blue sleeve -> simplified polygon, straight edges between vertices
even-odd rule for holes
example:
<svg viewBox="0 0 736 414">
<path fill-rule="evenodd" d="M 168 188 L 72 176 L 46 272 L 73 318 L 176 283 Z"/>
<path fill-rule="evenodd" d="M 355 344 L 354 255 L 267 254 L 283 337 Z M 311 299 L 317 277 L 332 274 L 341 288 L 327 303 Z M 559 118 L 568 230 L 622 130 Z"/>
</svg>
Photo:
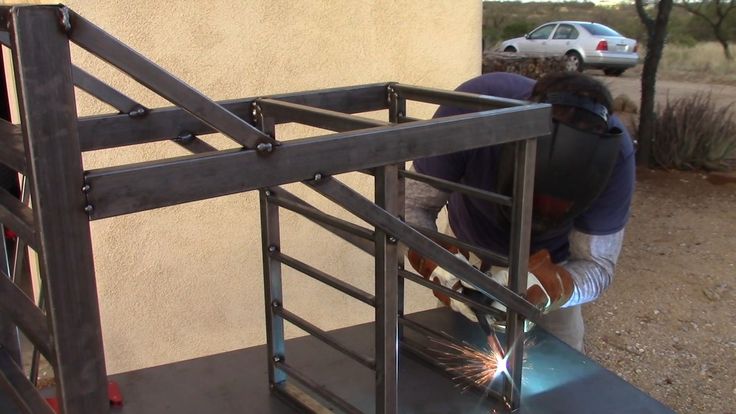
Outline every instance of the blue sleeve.
<svg viewBox="0 0 736 414">
<path fill-rule="evenodd" d="M 607 186 L 601 194 L 584 213 L 575 219 L 574 227 L 584 233 L 594 235 L 605 235 L 615 233 L 623 229 L 628 221 L 631 203 L 635 187 L 635 153 L 630 135 L 615 115 L 611 121 L 612 125 L 620 128 L 624 131 L 619 156 Z"/>
</svg>

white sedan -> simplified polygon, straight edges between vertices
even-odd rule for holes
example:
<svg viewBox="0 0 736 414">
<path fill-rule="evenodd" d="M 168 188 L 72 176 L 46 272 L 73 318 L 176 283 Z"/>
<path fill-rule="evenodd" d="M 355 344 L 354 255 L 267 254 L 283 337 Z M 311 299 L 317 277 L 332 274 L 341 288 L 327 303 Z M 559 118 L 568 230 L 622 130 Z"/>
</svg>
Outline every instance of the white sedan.
<svg viewBox="0 0 736 414">
<path fill-rule="evenodd" d="M 617 76 L 623 73 L 627 69 L 636 65 L 639 61 L 637 41 L 623 36 L 614 30 L 602 24 L 590 22 L 570 21 L 557 21 L 543 24 L 524 36 L 504 41 L 501 45 L 501 50 L 508 52 L 518 52 L 526 55 L 541 56 L 565 56 L 567 60 L 567 69 L 573 71 L 581 71 L 585 68 L 591 68 L 602 69 L 606 75 Z"/>
</svg>

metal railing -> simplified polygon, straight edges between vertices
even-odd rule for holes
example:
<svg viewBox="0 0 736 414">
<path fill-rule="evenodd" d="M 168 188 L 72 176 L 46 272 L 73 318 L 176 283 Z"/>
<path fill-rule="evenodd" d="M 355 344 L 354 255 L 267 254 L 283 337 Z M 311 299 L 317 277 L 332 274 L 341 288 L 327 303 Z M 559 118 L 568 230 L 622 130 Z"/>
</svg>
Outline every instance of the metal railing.
<svg viewBox="0 0 736 414">
<path fill-rule="evenodd" d="M 44 311 L 16 287 L 9 269 L 0 279 L 0 312 L 11 321 L 0 326 L 3 342 L 21 330 L 54 368 L 57 395 L 62 413 L 107 413 L 107 383 L 89 225 L 93 220 L 247 191 L 260 190 L 263 263 L 270 380 L 273 389 L 307 408 L 314 405 L 293 387 L 300 387 L 343 412 L 358 412 L 354 405 L 332 393 L 286 362 L 284 322 L 292 323 L 375 372 L 375 412 L 397 413 L 397 362 L 401 327 L 434 332 L 403 317 L 403 284 L 405 279 L 428 285 L 404 270 L 397 246 L 400 241 L 508 307 L 508 346 L 522 333 L 523 319 L 535 320 L 540 312 L 522 297 L 528 256 L 535 138 L 549 134 L 549 106 L 518 101 L 390 83 L 338 88 L 214 102 L 64 6 L 3 6 L 0 15 L 0 41 L 12 50 L 21 114 L 21 125 L 1 123 L 0 163 L 27 177 L 30 196 L 20 200 L 0 192 L 0 221 L 20 235 L 19 252 L 31 247 L 39 255 Z M 417 179 L 448 190 L 463 192 L 512 207 L 512 230 L 509 257 L 469 246 L 480 254 L 505 260 L 510 268 L 511 286 L 502 287 L 431 240 L 444 237 L 425 229 L 416 229 L 403 222 L 403 179 Z M 287 265 L 375 309 L 375 355 L 367 356 L 351 350 L 328 333 L 289 310 L 282 296 L 282 265 Z M 375 257 L 375 293 L 371 295 L 280 251 L 279 209 L 290 209 L 317 223 Z M 402 170 L 405 160 L 512 142 L 517 146 L 515 186 L 511 197 L 488 193 Z M 173 103 L 174 107 L 148 109 L 71 63 L 70 42 L 89 51 Z M 191 155 L 84 171 L 81 152 L 167 140 L 191 150 Z M 5 341 L 0 349 L 0 378 L 26 413 L 52 413 L 34 386 L 37 373 L 25 374 L 19 357 Z M 330 216 L 285 191 L 280 185 L 301 182 L 373 226 L 367 229 Z M 462 106 L 483 111 L 439 119 L 417 120 L 406 116 L 406 100 Z M 375 176 L 375 201 L 368 200 L 332 176 L 351 171 L 368 171 Z M 276 124 L 296 122 L 338 132 L 322 136 L 279 142 L 275 136 Z M 74 86 L 119 110 L 117 114 L 77 117 Z M 510 378 L 502 394 L 516 409 L 519 404 L 522 349 L 509 358 Z M 199 137 L 220 131 L 243 148 L 218 151 Z M 363 118 L 353 114 L 387 109 L 388 122 Z"/>
</svg>

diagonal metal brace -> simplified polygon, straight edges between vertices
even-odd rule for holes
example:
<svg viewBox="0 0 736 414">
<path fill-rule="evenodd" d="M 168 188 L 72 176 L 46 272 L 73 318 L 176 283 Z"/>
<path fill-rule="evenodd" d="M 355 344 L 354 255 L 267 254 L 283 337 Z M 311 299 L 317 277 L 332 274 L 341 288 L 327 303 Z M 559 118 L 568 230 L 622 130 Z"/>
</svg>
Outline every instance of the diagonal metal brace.
<svg viewBox="0 0 736 414">
<path fill-rule="evenodd" d="M 363 220 L 381 229 L 397 238 L 410 248 L 415 250 L 423 256 L 432 258 L 438 265 L 487 295 L 494 298 L 531 321 L 537 322 L 541 314 L 539 309 L 506 287 L 492 280 L 486 275 L 467 263 L 460 260 L 447 250 L 420 233 L 396 217 L 392 215 L 358 193 L 332 177 L 322 177 L 321 179 L 304 182 L 314 190 L 334 202 L 342 206 Z"/>
<path fill-rule="evenodd" d="M 244 120 L 188 85 L 142 55 L 127 46 L 73 11 L 69 10 L 73 30 L 69 31 L 69 39 L 84 49 L 121 70 L 143 85 L 190 113 L 208 125 L 246 147 L 253 149 L 260 143 L 279 145 L 274 139 L 253 127 Z"/>
</svg>

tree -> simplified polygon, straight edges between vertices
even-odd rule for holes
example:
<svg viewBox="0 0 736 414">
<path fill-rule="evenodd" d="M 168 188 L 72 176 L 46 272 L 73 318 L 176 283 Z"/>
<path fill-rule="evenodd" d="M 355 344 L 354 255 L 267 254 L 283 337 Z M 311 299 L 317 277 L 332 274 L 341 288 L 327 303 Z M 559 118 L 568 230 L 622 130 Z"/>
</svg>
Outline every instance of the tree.
<svg viewBox="0 0 736 414">
<path fill-rule="evenodd" d="M 729 45 L 729 38 L 725 28 L 724 23 L 731 12 L 736 9 L 736 0 L 725 1 L 717 0 L 704 0 L 697 3 L 691 3 L 684 1 L 675 5 L 684 9 L 696 16 L 706 21 L 711 28 L 714 36 L 721 45 L 727 60 L 733 60 Z"/>
<path fill-rule="evenodd" d="M 639 147 L 637 163 L 649 165 L 651 161 L 651 150 L 654 137 L 654 130 L 656 118 L 654 109 L 656 76 L 659 63 L 661 59 L 667 32 L 667 26 L 673 5 L 673 0 L 659 0 L 656 4 L 656 14 L 654 18 L 649 15 L 644 5 L 644 0 L 635 0 L 637 13 L 646 30 L 647 36 L 647 45 L 641 79 L 641 97 L 639 127 L 638 133 Z"/>
</svg>

